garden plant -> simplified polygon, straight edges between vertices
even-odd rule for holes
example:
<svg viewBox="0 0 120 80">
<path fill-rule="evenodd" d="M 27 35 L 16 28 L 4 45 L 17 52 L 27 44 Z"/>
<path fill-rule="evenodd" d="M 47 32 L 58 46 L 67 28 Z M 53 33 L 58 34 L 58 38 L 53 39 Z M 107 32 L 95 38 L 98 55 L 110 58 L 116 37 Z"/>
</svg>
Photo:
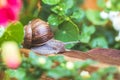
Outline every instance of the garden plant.
<svg viewBox="0 0 120 80">
<path fill-rule="evenodd" d="M 33 21 L 31 20 L 39 19 L 44 21 L 42 25 L 49 26 L 53 34 L 54 39 L 60 41 L 64 43 L 66 43 L 65 48 L 65 50 L 70 51 L 75 50 L 85 52 L 95 48 L 105 48 L 120 49 L 120 1 L 118 0 L 0 0 L 0 80 L 119 80 L 120 78 L 115 76 L 119 75 L 120 71 L 116 66 L 109 66 L 104 68 L 100 68 L 92 71 L 87 69 L 93 65 L 97 65 L 99 62 L 95 60 L 89 59 L 88 59 L 81 61 L 68 61 L 63 55 L 59 55 L 59 51 L 53 56 L 49 55 L 45 55 L 39 54 L 29 49 L 25 49 L 24 47 L 25 35 L 25 27 L 26 25 L 31 26 L 35 24 L 39 24 L 37 22 L 33 24 L 29 25 Z M 30 43 L 34 43 L 34 40 L 33 42 Z M 60 51 L 63 52 L 64 54 L 64 51 Z M 29 35 L 26 36 L 29 37 Z M 32 33 L 34 32 L 33 30 Z"/>
</svg>

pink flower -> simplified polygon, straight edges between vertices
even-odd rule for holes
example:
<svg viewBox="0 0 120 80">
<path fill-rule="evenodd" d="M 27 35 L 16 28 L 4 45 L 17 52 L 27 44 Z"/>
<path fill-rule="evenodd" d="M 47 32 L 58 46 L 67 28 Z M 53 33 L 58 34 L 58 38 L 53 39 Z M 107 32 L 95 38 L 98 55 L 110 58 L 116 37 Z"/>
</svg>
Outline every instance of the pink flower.
<svg viewBox="0 0 120 80">
<path fill-rule="evenodd" d="M 8 24 L 6 23 L 10 23 L 9 22 L 18 20 L 18 16 L 22 5 L 22 1 L 20 0 L 0 0 L 0 25 L 4 25 L 4 26 Z"/>
</svg>

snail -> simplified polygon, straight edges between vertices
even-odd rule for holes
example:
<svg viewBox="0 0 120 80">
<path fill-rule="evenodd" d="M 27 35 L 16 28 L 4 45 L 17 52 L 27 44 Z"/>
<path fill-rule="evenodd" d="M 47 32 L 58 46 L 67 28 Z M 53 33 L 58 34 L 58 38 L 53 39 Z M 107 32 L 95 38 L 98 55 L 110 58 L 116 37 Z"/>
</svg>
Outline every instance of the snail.
<svg viewBox="0 0 120 80">
<path fill-rule="evenodd" d="M 47 23 L 47 22 L 44 21 L 40 19 L 35 19 L 31 21 L 27 24 L 29 25 L 25 25 L 24 29 L 25 31 L 25 35 L 23 45 L 24 48 L 28 48 L 37 53 L 44 54 L 58 53 L 66 51 L 65 50 L 64 43 L 60 41 L 56 40 L 53 38 L 54 36 L 52 31 L 50 27 Z"/>
<path fill-rule="evenodd" d="M 66 45 L 67 43 L 62 42 L 58 40 L 56 40 L 54 39 L 54 35 L 48 23 L 40 19 L 35 19 L 31 21 L 27 24 L 29 25 L 25 25 L 24 30 L 25 28 L 25 35 L 23 45 L 24 48 L 28 48 L 37 53 L 42 54 L 46 54 L 59 53 L 64 52 L 66 51 L 65 47 L 65 43 Z"/>
</svg>

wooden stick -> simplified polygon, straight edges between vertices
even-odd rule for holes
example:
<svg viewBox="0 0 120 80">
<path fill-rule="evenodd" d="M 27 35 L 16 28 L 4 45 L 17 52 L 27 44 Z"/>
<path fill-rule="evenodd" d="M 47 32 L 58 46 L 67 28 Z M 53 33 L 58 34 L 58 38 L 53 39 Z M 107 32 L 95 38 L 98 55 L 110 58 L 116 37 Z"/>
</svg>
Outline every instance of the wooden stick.
<svg viewBox="0 0 120 80">
<path fill-rule="evenodd" d="M 109 66 L 116 66 L 119 70 L 120 71 L 120 65 L 116 64 L 116 65 L 109 64 L 110 61 L 108 61 L 108 63 L 107 63 L 107 57 L 106 57 L 106 62 L 103 61 L 102 63 L 102 60 L 99 59 L 93 58 L 96 57 L 96 56 L 94 56 L 94 54 L 92 54 L 92 53 L 94 53 L 94 51 L 98 50 L 99 51 L 99 49 L 93 49 L 94 51 L 92 51 L 92 53 L 91 53 L 91 50 L 87 52 L 82 52 L 82 51 L 68 51 L 61 54 L 51 54 L 51 55 L 45 55 L 45 56 L 57 56 L 57 55 L 61 55 L 64 56 L 67 61 L 71 61 L 74 62 L 74 61 L 83 61 L 87 59 L 93 59 L 93 60 L 98 60 L 99 63 L 97 65 L 91 65 L 92 68 L 94 68 L 95 70 L 101 68 L 109 67 Z M 30 49 L 21 48 L 20 51 L 22 54 L 24 54 L 26 57 L 28 57 L 31 50 Z M 102 54 L 103 52 L 110 51 L 109 49 L 104 49 L 104 51 L 103 51 Z M 100 55 L 101 58 L 103 55 L 101 56 L 100 54 L 97 55 L 97 58 L 99 58 L 98 56 Z M 41 54 L 36 53 L 38 56 L 41 56 Z M 89 55 L 91 53 L 92 55 Z M 115 64 L 115 63 L 113 62 Z M 101 50 L 101 49 L 100 49 Z M 1 51 L 1 50 L 0 50 Z M 116 51 L 116 50 L 115 50 Z M 90 52 L 90 53 L 89 53 Z M 115 54 L 115 53 L 114 53 Z M 109 57 L 108 57 L 109 58 Z M 110 59 L 109 59 L 110 60 Z M 111 59 L 112 60 L 112 59 Z M 114 60 L 113 60 L 114 61 Z M 111 61 L 112 62 L 112 61 Z"/>
</svg>

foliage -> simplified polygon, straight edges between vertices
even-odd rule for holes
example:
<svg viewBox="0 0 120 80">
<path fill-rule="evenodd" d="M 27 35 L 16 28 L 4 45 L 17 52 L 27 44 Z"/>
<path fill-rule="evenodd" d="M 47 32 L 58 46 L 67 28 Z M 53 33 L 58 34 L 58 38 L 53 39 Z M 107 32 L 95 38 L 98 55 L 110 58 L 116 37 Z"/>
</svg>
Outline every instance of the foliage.
<svg viewBox="0 0 120 80">
<path fill-rule="evenodd" d="M 11 78 L 16 78 L 18 80 L 36 80 L 40 79 L 42 75 L 47 74 L 45 75 L 51 78 L 53 78 L 57 80 L 57 79 L 68 78 L 68 80 L 94 80 L 98 79 L 96 80 L 101 80 L 103 77 L 107 79 L 105 80 L 113 80 L 113 76 L 117 71 L 118 70 L 114 67 L 111 67 L 100 69 L 97 71 L 90 74 L 89 72 L 89 75 L 91 76 L 87 77 L 81 75 L 80 77 L 80 75 L 85 69 L 91 65 L 96 64 L 98 64 L 94 61 L 89 59 L 85 61 L 69 62 L 66 61 L 63 56 L 57 55 L 59 56 L 49 56 L 47 57 L 43 56 L 39 56 L 36 54 L 32 52 L 31 53 L 30 51 L 29 56 L 27 59 L 23 54 L 23 62 L 19 68 L 14 70 L 15 69 L 11 69 L 5 68 L 5 72 L 4 73 L 8 76 L 4 77 L 5 79 L 8 78 L 7 80 L 9 80 Z M 2 67 L 1 65 L 0 68 Z M 106 76 L 108 77 L 105 77 Z"/>
<path fill-rule="evenodd" d="M 80 28 L 78 24 L 80 23 L 85 16 L 83 9 L 79 8 L 79 5 L 76 5 L 79 3 L 76 3 L 80 0 L 74 1 L 76 0 L 42 0 L 40 3 L 41 7 L 40 10 L 41 8 L 40 12 L 38 12 L 36 16 L 41 18 L 42 19 L 46 21 L 47 20 L 53 30 L 55 34 L 55 38 L 65 42 L 74 41 L 75 41 L 79 40 L 80 32 Z M 68 49 L 69 48 L 70 48 L 76 44 L 72 44 L 74 45 L 69 45 Z M 68 37 L 68 39 L 65 38 Z M 74 35 L 74 39 L 73 37 Z M 45 14 L 47 15 L 44 15 Z"/>
<path fill-rule="evenodd" d="M 8 41 L 16 41 L 21 48 L 21 46 L 24 36 L 24 29 L 23 25 L 27 25 L 29 21 L 35 18 L 40 18 L 48 22 L 52 29 L 55 35 L 55 38 L 64 42 L 76 41 L 80 41 L 80 43 L 76 43 L 67 45 L 66 48 L 73 49 L 75 49 L 85 51 L 98 47 L 107 48 L 114 48 L 119 49 L 120 47 L 119 43 L 114 40 L 117 33 L 113 28 L 111 22 L 107 19 L 103 19 L 100 15 L 101 11 L 105 11 L 109 13 L 111 11 L 116 11 L 120 10 L 120 1 L 116 0 L 108 0 L 111 1 L 107 3 L 106 0 L 97 0 L 97 4 L 98 8 L 97 10 L 91 9 L 84 9 L 83 4 L 84 4 L 84 0 L 23 0 L 23 7 L 21 11 L 20 18 L 20 22 L 12 23 L 4 30 L 3 28 L 0 28 L 0 47 L 3 42 Z M 95 62 L 91 60 L 87 60 L 83 62 L 79 61 L 80 62 L 67 62 L 64 58 L 63 56 L 51 56 L 47 57 L 43 56 L 39 56 L 32 52 L 30 52 L 30 54 L 28 58 L 23 55 L 22 56 L 23 61 L 22 62 L 21 66 L 17 69 L 13 70 L 14 69 L 9 69 L 1 62 L 0 65 L 0 72 L 3 72 L 5 75 L 4 80 L 8 80 L 11 78 L 16 78 L 19 80 L 38 80 L 41 76 L 45 74 L 50 77 L 56 79 L 67 78 L 74 80 L 100 80 L 103 78 L 106 80 L 113 80 L 114 75 L 117 71 L 116 67 L 111 67 L 103 69 L 101 69 L 95 72 L 91 73 L 90 72 L 90 77 L 86 78 L 80 75 L 80 73 L 86 69 L 86 68 L 95 63 Z M 1 61 L 1 57 L 0 56 L 0 61 Z"/>
<path fill-rule="evenodd" d="M 118 43 L 120 43 L 115 41 L 115 37 L 117 34 L 117 32 L 113 29 L 111 24 L 109 20 L 107 19 L 102 19 L 100 15 L 101 11 L 104 11 L 102 10 L 109 12 L 115 10 L 119 10 L 119 1 L 115 0 L 110 0 L 111 2 L 111 7 L 109 7 L 107 6 L 107 2 L 104 1 L 106 0 L 96 0 L 97 2 L 98 8 L 97 10 L 91 9 L 85 9 L 83 8 L 84 0 L 45 0 L 37 1 L 39 0 L 33 1 L 35 0 L 28 1 L 30 0 L 24 0 L 24 6 L 20 17 L 20 21 L 24 24 L 26 24 L 31 20 L 35 18 L 40 18 L 48 22 L 52 29 L 54 33 L 56 39 L 60 40 L 64 42 L 78 41 L 82 42 L 80 44 L 78 43 L 69 44 L 65 47 L 68 48 L 75 49 L 85 51 L 94 48 L 98 47 L 107 48 L 114 48 L 119 49 L 120 47 L 118 44 Z M 98 42 L 101 42 L 104 41 L 104 43 L 97 43 Z M 33 4 L 32 6 L 28 4 Z M 96 38 L 97 40 L 97 42 L 96 43 Z M 114 4 L 116 3 L 117 5 Z"/>
<path fill-rule="evenodd" d="M 98 0 L 98 6 L 104 9 L 104 10 L 109 12 L 110 11 L 119 11 L 120 9 L 120 1 L 116 0 L 108 0 L 108 2 L 105 1 L 107 0 Z"/>
<path fill-rule="evenodd" d="M 24 30 L 23 25 L 19 22 L 15 22 L 17 23 L 13 23 L 9 24 L 9 25 L 6 29 L 1 32 L 3 35 L 1 35 L 0 40 L 0 46 L 3 42 L 8 41 L 16 41 L 20 46 L 24 38 Z"/>
</svg>

